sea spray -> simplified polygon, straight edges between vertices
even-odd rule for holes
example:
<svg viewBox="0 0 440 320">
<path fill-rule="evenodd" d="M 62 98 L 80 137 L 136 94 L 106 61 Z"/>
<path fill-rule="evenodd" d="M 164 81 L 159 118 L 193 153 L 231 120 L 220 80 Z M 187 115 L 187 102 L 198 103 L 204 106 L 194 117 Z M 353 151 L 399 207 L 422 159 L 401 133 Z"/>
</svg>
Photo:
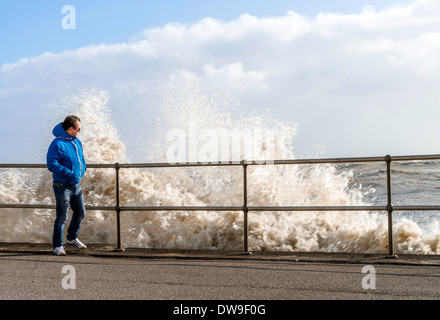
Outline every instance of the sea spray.
<svg viewBox="0 0 440 320">
<path fill-rule="evenodd" d="M 318 251 L 386 253 L 388 244 L 385 214 L 378 212 L 249 212 L 249 250 Z M 154 206 L 241 206 L 243 197 L 242 182 L 242 169 L 238 167 L 202 167 L 198 168 L 158 168 L 152 169 L 124 168 L 120 169 L 120 205 L 133 206 L 139 205 Z M 354 182 L 353 169 L 341 170 L 332 164 L 292 165 L 278 165 L 267 164 L 260 166 L 248 166 L 248 206 L 266 206 L 369 205 L 366 200 L 374 190 Z M 239 211 L 217 212 L 158 211 L 154 212 L 121 212 L 122 245 L 130 247 L 229 250 L 241 250 L 243 238 L 243 213 Z M 125 145 L 121 140 L 114 124 L 108 107 L 109 97 L 106 92 L 89 91 L 74 98 L 77 108 L 75 112 L 82 120 L 82 130 L 80 138 L 83 143 L 87 163 L 129 163 Z M 51 174 L 46 169 L 1 170 L 0 203 L 54 203 Z M 55 210 L 1 209 L 0 242 L 50 242 Z M 267 128 L 267 123 L 259 117 L 248 117 L 246 122 L 240 121 L 211 107 L 207 100 L 193 97 L 193 110 L 189 116 L 186 110 L 174 112 L 175 117 L 168 127 L 185 128 L 190 115 L 204 126 L 215 128 Z M 404 253 L 440 253 L 438 230 L 425 236 L 416 223 L 408 218 L 396 222 L 395 231 L 396 251 Z M 81 184 L 87 205 L 115 206 L 115 169 L 89 168 Z M 89 210 L 80 231 L 81 238 L 85 243 L 112 244 L 116 243 L 116 229 L 115 212 Z M 297 128 L 284 124 L 277 123 L 274 157 L 278 159 L 294 158 L 291 142 Z M 152 147 L 162 161 L 166 155 L 166 144 L 163 134 L 158 136 L 158 143 Z M 206 110 L 197 117 L 197 113 L 203 106 Z"/>
</svg>

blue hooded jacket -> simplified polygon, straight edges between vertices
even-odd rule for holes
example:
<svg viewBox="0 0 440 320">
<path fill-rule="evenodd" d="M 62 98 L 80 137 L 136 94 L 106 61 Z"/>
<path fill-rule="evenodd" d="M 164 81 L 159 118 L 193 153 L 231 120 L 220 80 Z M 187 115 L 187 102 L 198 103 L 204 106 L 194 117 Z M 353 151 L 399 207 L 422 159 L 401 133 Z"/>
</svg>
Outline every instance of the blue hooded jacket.
<svg viewBox="0 0 440 320">
<path fill-rule="evenodd" d="M 60 122 L 53 130 L 53 134 L 56 138 L 54 139 L 49 147 L 47 155 L 47 169 L 53 173 L 53 179 L 56 181 L 68 184 L 76 184 L 80 182 L 86 170 L 86 165 L 83 154 L 83 150 L 81 142 L 78 138 L 70 135 L 65 131 Z"/>
</svg>

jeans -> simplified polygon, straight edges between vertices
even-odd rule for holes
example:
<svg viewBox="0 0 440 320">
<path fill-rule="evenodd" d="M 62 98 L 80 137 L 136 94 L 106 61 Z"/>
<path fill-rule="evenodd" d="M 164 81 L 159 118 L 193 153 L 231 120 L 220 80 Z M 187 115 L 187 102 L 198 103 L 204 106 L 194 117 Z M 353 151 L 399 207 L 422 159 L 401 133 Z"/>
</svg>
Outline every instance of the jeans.
<svg viewBox="0 0 440 320">
<path fill-rule="evenodd" d="M 53 233 L 53 247 L 63 246 L 63 237 L 65 225 L 68 217 L 69 208 L 69 204 L 73 212 L 67 235 L 67 240 L 71 241 L 77 238 L 81 222 L 85 216 L 85 207 L 83 193 L 79 184 L 69 185 L 55 181 L 54 180 L 53 185 L 56 203 L 56 216 Z"/>
</svg>

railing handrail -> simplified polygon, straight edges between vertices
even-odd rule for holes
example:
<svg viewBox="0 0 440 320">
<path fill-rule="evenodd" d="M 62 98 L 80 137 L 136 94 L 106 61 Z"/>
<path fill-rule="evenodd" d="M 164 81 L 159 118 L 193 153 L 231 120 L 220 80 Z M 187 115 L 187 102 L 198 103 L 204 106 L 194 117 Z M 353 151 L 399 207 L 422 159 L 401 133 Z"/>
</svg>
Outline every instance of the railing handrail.
<svg viewBox="0 0 440 320">
<path fill-rule="evenodd" d="M 384 162 L 386 156 L 372 156 L 370 157 L 352 157 L 330 158 L 289 159 L 285 160 L 246 160 L 246 165 L 268 165 L 309 164 L 338 163 L 376 162 Z M 215 162 L 188 162 L 166 163 L 118 163 L 120 168 L 131 168 L 176 167 L 187 167 L 210 166 L 239 166 L 243 164 L 243 161 L 219 161 Z M 440 160 L 440 154 L 432 154 L 428 155 L 416 155 L 396 156 L 392 156 L 392 162 L 401 161 L 434 160 Z M 46 164 L 0 164 L 0 168 L 47 168 Z M 87 168 L 114 168 L 115 164 L 87 164 Z"/>
<path fill-rule="evenodd" d="M 392 211 L 409 211 L 440 210 L 440 206 L 430 206 L 426 205 L 410 206 L 392 206 L 391 181 L 391 170 L 390 166 L 391 162 L 402 161 L 435 160 L 440 160 L 440 154 L 432 154 L 430 155 L 419 155 L 370 157 L 329 158 L 305 159 L 271 160 L 267 161 L 254 160 L 208 162 L 154 163 L 137 163 L 91 164 L 87 164 L 87 168 L 111 168 L 116 169 L 116 206 L 94 206 L 86 205 L 86 210 L 103 210 L 116 211 L 117 219 L 117 246 L 118 250 L 122 250 L 121 246 L 120 225 L 120 211 L 243 211 L 244 215 L 244 253 L 249 253 L 248 248 L 248 229 L 247 215 L 249 211 L 261 212 L 264 211 L 388 211 L 388 222 L 389 258 L 394 256 L 392 224 Z M 382 206 L 373 205 L 369 206 L 249 206 L 247 202 L 247 167 L 250 165 L 279 165 L 314 164 L 349 163 L 372 162 L 385 162 L 387 165 L 387 204 Z M 210 166 L 243 166 L 243 206 L 120 206 L 119 195 L 119 172 L 120 168 L 162 168 L 166 167 L 170 168 L 181 167 L 207 167 Z M 0 209 L 4 208 L 51 209 L 55 209 L 56 205 L 40 204 L 0 204 Z M 0 164 L 0 168 L 47 168 L 45 164 Z"/>
</svg>

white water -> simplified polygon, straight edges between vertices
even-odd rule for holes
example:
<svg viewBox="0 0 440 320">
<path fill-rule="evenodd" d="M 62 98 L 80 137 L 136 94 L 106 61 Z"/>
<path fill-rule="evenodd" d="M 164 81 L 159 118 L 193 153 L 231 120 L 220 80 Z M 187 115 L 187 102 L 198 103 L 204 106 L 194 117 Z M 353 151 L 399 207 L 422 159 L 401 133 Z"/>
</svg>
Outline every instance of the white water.
<svg viewBox="0 0 440 320">
<path fill-rule="evenodd" d="M 321 251 L 383 253 L 388 251 L 386 214 L 374 212 L 249 212 L 249 250 Z M 238 167 L 206 167 L 196 168 L 120 169 L 121 205 L 218 206 L 241 206 L 243 197 L 242 184 L 242 169 Z M 248 167 L 248 204 L 253 206 L 366 205 L 373 203 L 375 198 L 373 189 L 356 180 L 352 169 L 341 170 L 332 165 L 284 166 L 266 166 Z M 241 212 L 122 212 L 122 240 L 125 247 L 241 250 L 243 238 L 243 217 Z M 138 128 L 138 130 L 154 130 L 155 142 L 138 146 L 147 150 L 154 161 L 165 162 L 167 144 L 165 137 L 170 128 L 187 129 L 189 119 L 197 122 L 200 128 L 276 129 L 273 157 L 278 160 L 295 158 L 291 141 L 296 131 L 295 126 L 274 121 L 263 120 L 261 116 L 232 115 L 218 110 L 213 102 L 199 92 L 193 95 L 167 97 L 167 99 L 179 99 L 179 109 L 172 108 L 176 101 L 164 101 L 160 125 L 155 128 Z M 87 163 L 127 163 L 131 161 L 127 155 L 126 147 L 120 139 L 108 106 L 109 98 L 106 93 L 93 90 L 72 98 L 78 106 L 75 112 L 82 120 L 82 131 L 79 137 L 83 143 Z M 0 242 L 50 242 L 55 210 L 0 209 Z M 51 175 L 47 170 L 1 170 L 0 203 L 39 203 L 50 204 L 54 203 Z M 429 231 L 422 231 L 420 224 L 410 217 L 403 217 L 394 223 L 396 253 L 440 253 L 440 235 L 438 222 L 433 221 Z M 115 169 L 88 169 L 81 183 L 87 205 L 115 205 Z M 116 228 L 115 213 L 111 211 L 88 211 L 80 231 L 80 237 L 85 243 L 116 244 Z"/>
</svg>

